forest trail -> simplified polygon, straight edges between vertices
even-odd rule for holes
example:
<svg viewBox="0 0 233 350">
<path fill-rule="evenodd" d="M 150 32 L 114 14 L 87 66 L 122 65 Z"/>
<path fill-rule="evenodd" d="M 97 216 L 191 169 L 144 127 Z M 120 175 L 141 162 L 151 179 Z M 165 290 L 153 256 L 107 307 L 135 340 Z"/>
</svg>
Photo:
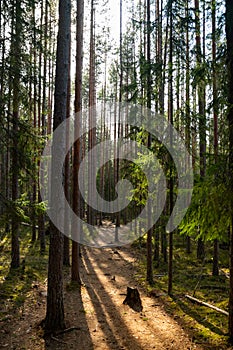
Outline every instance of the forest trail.
<svg viewBox="0 0 233 350">
<path fill-rule="evenodd" d="M 25 304 L 21 316 L 14 320 L 10 319 L 4 329 L 0 343 L 2 349 L 29 350 L 80 350 L 148 350 L 152 349 L 163 350 L 167 349 L 184 350 L 203 349 L 198 345 L 193 343 L 178 323 L 166 313 L 159 298 L 151 297 L 136 282 L 133 276 L 136 272 L 136 260 L 135 251 L 126 246 L 119 248 L 112 248 L 98 249 L 82 247 L 82 255 L 81 276 L 83 284 L 79 290 L 71 287 L 69 274 L 66 272 L 65 283 L 65 310 L 67 327 L 77 327 L 77 329 L 45 341 L 42 337 L 42 331 L 38 325 L 45 315 L 46 299 L 46 285 L 39 284 L 33 286 Z M 140 292 L 143 308 L 142 312 L 136 312 L 127 305 L 122 304 L 125 298 L 127 286 L 137 287 Z"/>
<path fill-rule="evenodd" d="M 85 309 L 86 317 L 89 329 L 90 343 L 86 343 L 85 349 L 101 349 L 99 350 L 116 349 L 143 350 L 156 349 L 160 350 L 171 349 L 181 350 L 188 349 L 200 349 L 197 345 L 193 344 L 183 330 L 176 321 L 167 315 L 162 306 L 155 298 L 149 297 L 135 281 L 134 276 L 135 270 L 134 266 L 135 262 L 135 257 L 133 251 L 129 248 L 123 247 L 115 249 L 95 249 L 85 248 L 83 254 L 82 278 L 85 285 L 82 296 Z M 125 297 L 127 286 L 137 287 L 140 292 L 143 308 L 142 312 L 136 312 L 128 306 L 123 304 Z"/>
</svg>

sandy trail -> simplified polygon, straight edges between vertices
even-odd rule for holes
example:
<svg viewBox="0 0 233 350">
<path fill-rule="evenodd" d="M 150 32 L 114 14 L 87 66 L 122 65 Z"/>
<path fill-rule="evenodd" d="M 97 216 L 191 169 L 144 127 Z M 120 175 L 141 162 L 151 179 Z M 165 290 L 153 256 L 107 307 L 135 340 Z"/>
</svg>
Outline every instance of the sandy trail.
<svg viewBox="0 0 233 350">
<path fill-rule="evenodd" d="M 70 274 L 68 268 L 65 274 L 64 293 L 65 315 L 67 327 L 78 327 L 76 329 L 46 341 L 42 338 L 43 331 L 37 326 L 45 316 L 46 304 L 46 284 L 35 284 L 29 293 L 22 309 L 10 315 L 7 320 L 0 322 L 0 349 L 29 350 L 72 350 L 146 350 L 155 349 L 160 350 L 171 349 L 180 350 L 191 349 L 201 350 L 201 347 L 193 343 L 178 323 L 166 313 L 161 302 L 157 299 L 149 296 L 136 282 L 134 275 L 136 271 L 136 259 L 135 252 L 129 247 L 99 249 L 83 247 L 82 252 L 81 277 L 83 284 L 81 288 L 67 288 L 70 284 Z M 128 306 L 123 304 L 125 297 L 127 286 L 137 287 L 140 292 L 143 306 L 143 312 L 136 312 Z"/>
</svg>

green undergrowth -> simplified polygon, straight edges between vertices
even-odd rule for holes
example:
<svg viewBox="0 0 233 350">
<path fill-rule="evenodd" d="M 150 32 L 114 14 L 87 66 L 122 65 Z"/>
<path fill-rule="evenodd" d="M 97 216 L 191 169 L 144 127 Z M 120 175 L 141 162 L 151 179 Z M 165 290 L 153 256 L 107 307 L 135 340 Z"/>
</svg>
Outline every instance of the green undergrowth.
<svg viewBox="0 0 233 350">
<path fill-rule="evenodd" d="M 16 316 L 22 307 L 28 294 L 34 284 L 43 283 L 47 276 L 48 247 L 43 255 L 40 254 L 39 240 L 32 244 L 31 239 L 31 234 L 30 229 L 22 227 L 20 234 L 20 267 L 17 269 L 10 269 L 11 255 L 11 239 L 10 234 L 3 236 L 0 242 L 0 249 L 1 253 L 0 258 L 0 319 L 4 321 L 4 317 L 8 317 L 12 311 Z"/>
<path fill-rule="evenodd" d="M 228 312 L 229 281 L 227 274 L 229 273 L 228 264 L 229 255 L 227 250 L 220 250 L 220 259 L 219 263 L 220 271 L 220 276 L 212 276 L 212 260 L 213 248 L 210 243 L 206 244 L 206 256 L 204 262 L 198 261 L 196 257 L 196 243 L 192 241 L 192 250 L 191 254 L 187 254 L 185 250 L 185 243 L 182 237 L 176 235 L 174 239 L 173 280 L 173 285 L 172 296 L 168 296 L 167 292 L 168 278 L 167 272 L 168 268 L 167 264 L 161 259 L 158 266 L 154 262 L 154 283 L 150 286 L 146 281 L 146 255 L 145 242 L 141 241 L 140 246 L 134 244 L 135 249 L 139 252 L 140 258 L 138 261 L 138 269 L 135 278 L 143 285 L 147 288 L 149 294 L 153 297 L 159 297 L 163 303 L 166 311 L 174 317 L 178 323 L 188 331 L 192 337 L 193 341 L 212 348 L 225 349 L 228 343 L 228 317 L 225 315 L 207 307 L 192 302 L 185 297 L 186 294 L 224 310 Z"/>
</svg>

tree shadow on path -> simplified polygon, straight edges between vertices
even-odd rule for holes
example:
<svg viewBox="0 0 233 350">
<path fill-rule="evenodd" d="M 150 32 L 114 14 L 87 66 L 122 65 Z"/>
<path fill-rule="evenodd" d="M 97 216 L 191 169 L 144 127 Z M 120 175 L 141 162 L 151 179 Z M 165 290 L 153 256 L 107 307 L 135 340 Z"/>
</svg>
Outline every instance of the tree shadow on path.
<svg viewBox="0 0 233 350">
<path fill-rule="evenodd" d="M 104 334 L 105 336 L 104 340 L 108 345 L 108 349 L 127 349 L 142 350 L 143 348 L 141 344 L 135 338 L 131 332 L 127 327 L 119 311 L 111 298 L 111 297 L 102 284 L 88 255 L 86 250 L 84 250 L 83 255 L 83 261 L 85 265 L 85 271 L 83 277 L 83 281 L 86 285 L 87 290 L 92 302 L 98 322 L 99 326 Z M 88 278 L 88 275 L 92 275 L 91 279 Z"/>
<path fill-rule="evenodd" d="M 63 334 L 55 335 L 47 339 L 45 343 L 45 350 L 76 350 L 80 349 L 89 350 L 93 350 L 94 348 L 87 321 L 84 307 L 83 302 L 82 291 L 81 286 L 73 284 L 68 284 L 68 287 L 65 289 L 64 296 L 65 313 L 66 327 L 71 330 Z"/>
</svg>

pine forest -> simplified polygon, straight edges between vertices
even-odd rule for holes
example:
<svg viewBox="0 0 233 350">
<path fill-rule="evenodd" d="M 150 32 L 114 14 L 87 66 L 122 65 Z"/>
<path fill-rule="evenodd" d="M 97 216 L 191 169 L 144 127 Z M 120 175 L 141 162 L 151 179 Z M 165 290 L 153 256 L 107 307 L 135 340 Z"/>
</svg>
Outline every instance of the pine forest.
<svg viewBox="0 0 233 350">
<path fill-rule="evenodd" d="M 100 350 L 233 349 L 233 0 L 116 0 L 0 0 L 0 328 L 0 348 L 17 350 L 68 349 Z"/>
</svg>

